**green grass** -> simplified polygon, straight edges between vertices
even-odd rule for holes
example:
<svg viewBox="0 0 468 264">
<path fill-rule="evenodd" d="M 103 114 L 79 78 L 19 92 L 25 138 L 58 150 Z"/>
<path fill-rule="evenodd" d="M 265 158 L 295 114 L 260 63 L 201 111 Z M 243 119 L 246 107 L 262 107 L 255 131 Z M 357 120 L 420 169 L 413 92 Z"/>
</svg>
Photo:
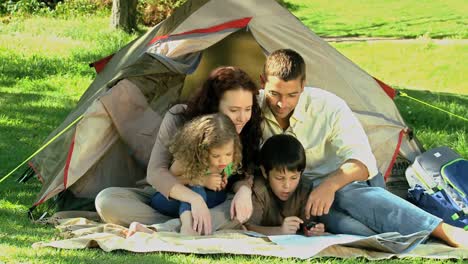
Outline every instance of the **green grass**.
<svg viewBox="0 0 468 264">
<path fill-rule="evenodd" d="M 431 0 L 409 1 L 392 0 L 378 1 L 350 0 L 346 1 L 338 0 L 321 1 L 303 0 L 285 0 L 290 10 L 307 26 L 321 36 L 360 36 L 413 38 L 424 35 L 434 38 L 468 38 L 468 6 L 465 0 Z"/>
<path fill-rule="evenodd" d="M 23 19 L 0 20 L 9 22 L 0 25 L 0 178 L 37 149 L 49 133 L 66 117 L 95 76 L 94 70 L 88 67 L 88 63 L 112 53 L 126 44 L 136 36 L 113 31 L 108 28 L 109 17 L 79 18 L 73 21 L 38 17 Z M 20 173 L 16 173 L 0 185 L 0 263 L 88 263 L 98 261 L 104 263 L 233 263 L 306 263 L 303 261 L 251 256 L 211 255 L 205 256 L 163 253 L 138 254 L 121 251 L 109 253 L 94 249 L 80 250 L 60 250 L 48 248 L 34 250 L 30 247 L 34 242 L 58 239 L 58 233 L 51 227 L 30 223 L 26 216 L 26 211 L 33 203 L 40 188 L 39 182 L 32 180 L 25 185 L 14 182 Z M 441 46 L 424 43 L 415 45 L 405 44 L 398 46 L 391 44 L 334 44 L 337 48 L 375 76 L 397 87 L 414 88 L 406 93 L 467 117 L 468 96 L 443 93 L 448 92 L 466 94 L 466 87 L 461 76 L 466 70 L 466 47 L 454 45 Z M 397 98 L 396 102 L 404 117 L 427 148 L 447 144 L 468 158 L 466 123 L 403 98 Z M 330 258 L 312 259 L 310 263 L 364 263 L 366 259 L 353 259 L 345 260 Z M 387 260 L 385 263 L 447 263 L 443 261 L 422 259 Z M 328 5 L 333 10 L 339 5 L 327 1 L 322 10 Z M 333 20 L 326 22 L 327 16 L 323 16 L 324 24 L 333 24 Z M 337 17 L 343 13 L 329 11 Z M 462 87 L 462 90 L 450 90 L 454 87 Z M 372 12 L 360 7 L 361 12 Z M 427 89 L 432 91 L 419 91 L 414 89 Z M 441 71 L 437 65 L 445 65 Z M 343 14 L 345 20 L 350 14 Z M 414 61 L 428 61 L 419 64 Z M 432 75 L 423 75 L 430 71 Z M 440 8 L 442 13 L 447 9 Z M 375 60 L 382 57 L 386 60 Z"/>
<path fill-rule="evenodd" d="M 432 148 L 445 145 L 449 146 L 465 158 L 468 158 L 468 122 L 458 118 L 450 116 L 445 113 L 423 105 L 406 97 L 396 97 L 395 102 L 408 126 L 413 129 L 416 136 L 421 142 L 426 149 Z M 427 91 L 421 91 L 402 89 L 400 90 L 411 96 L 419 99 L 437 107 L 441 108 L 463 117 L 466 119 L 468 116 L 468 96 L 452 94 L 438 93 Z"/>
<path fill-rule="evenodd" d="M 468 85 L 466 82 L 466 74 L 468 71 L 468 45 L 461 43 L 454 43 L 438 44 L 431 40 L 419 40 L 415 42 L 370 42 L 348 43 L 333 43 L 332 45 L 342 53 L 370 74 L 390 85 L 395 85 L 407 88 L 468 95 Z"/>
<path fill-rule="evenodd" d="M 12 19 L 6 24 L 0 24 L 0 106 L 0 158 L 2 162 L 1 175 L 6 173 L 6 168 L 10 168 L 32 153 L 51 131 L 59 124 L 74 107 L 80 97 L 95 77 L 94 70 L 88 64 L 116 51 L 125 45 L 136 36 L 111 30 L 108 26 L 109 21 L 106 17 L 82 18 L 75 20 L 52 19 L 40 17 L 23 19 Z M 18 148 L 17 144 L 24 145 L 25 149 Z"/>
</svg>

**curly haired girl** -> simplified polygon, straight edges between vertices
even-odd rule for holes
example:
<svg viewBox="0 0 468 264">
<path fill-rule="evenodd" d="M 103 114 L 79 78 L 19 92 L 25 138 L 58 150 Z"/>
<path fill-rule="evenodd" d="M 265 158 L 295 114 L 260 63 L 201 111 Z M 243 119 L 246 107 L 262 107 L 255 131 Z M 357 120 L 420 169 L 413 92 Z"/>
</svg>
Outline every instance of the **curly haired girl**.
<svg viewBox="0 0 468 264">
<path fill-rule="evenodd" d="M 174 158 L 173 162 L 170 168 L 170 172 L 177 177 L 179 182 L 183 183 L 193 191 L 201 195 L 209 208 L 216 206 L 226 200 L 226 191 L 220 189 L 213 191 L 203 187 L 206 176 L 214 173 L 222 175 L 221 181 L 226 185 L 229 175 L 241 168 L 242 152 L 242 148 L 239 136 L 233 123 L 230 118 L 223 114 L 218 113 L 202 116 L 194 119 L 188 123 L 176 134 L 174 139 L 169 148 Z M 168 199 L 158 191 L 153 197 L 151 201 L 151 206 L 158 211 L 163 214 L 174 217 L 180 217 L 182 222 L 181 233 L 188 234 L 194 234 L 193 228 L 186 219 L 192 220 L 190 203 L 182 202 L 172 199 Z"/>
</svg>

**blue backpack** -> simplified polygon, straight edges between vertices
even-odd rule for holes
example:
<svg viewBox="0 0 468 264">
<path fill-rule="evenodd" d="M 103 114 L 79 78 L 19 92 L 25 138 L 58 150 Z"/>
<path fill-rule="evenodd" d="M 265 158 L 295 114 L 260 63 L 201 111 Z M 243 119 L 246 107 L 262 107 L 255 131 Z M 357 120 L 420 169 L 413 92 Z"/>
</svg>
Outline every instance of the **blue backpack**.
<svg viewBox="0 0 468 264">
<path fill-rule="evenodd" d="M 406 177 L 410 186 L 408 193 L 408 200 L 417 206 L 430 213 L 441 218 L 447 223 L 468 230 L 468 160 L 461 158 L 461 156 L 447 147 L 439 147 L 428 151 L 416 157 L 415 161 L 406 171 Z"/>
</svg>

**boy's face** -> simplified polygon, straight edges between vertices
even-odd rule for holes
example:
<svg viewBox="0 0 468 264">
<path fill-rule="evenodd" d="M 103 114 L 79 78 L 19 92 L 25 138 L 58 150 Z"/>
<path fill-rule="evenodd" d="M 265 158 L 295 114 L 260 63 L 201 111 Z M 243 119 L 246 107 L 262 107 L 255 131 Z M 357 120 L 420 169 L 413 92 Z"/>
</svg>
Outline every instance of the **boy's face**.
<svg viewBox="0 0 468 264">
<path fill-rule="evenodd" d="M 279 169 L 274 169 L 269 172 L 268 179 L 271 188 L 273 192 L 279 199 L 283 201 L 287 201 L 292 194 L 293 194 L 297 187 L 300 179 L 301 173 L 298 171 L 290 171 L 286 169 L 285 170 Z"/>
<path fill-rule="evenodd" d="M 262 81 L 262 85 L 265 90 L 266 100 L 268 106 L 276 118 L 281 120 L 288 119 L 294 110 L 299 101 L 300 95 L 304 88 L 303 82 L 299 78 L 294 80 L 285 81 L 275 76 L 262 76 L 261 81 Z"/>
</svg>

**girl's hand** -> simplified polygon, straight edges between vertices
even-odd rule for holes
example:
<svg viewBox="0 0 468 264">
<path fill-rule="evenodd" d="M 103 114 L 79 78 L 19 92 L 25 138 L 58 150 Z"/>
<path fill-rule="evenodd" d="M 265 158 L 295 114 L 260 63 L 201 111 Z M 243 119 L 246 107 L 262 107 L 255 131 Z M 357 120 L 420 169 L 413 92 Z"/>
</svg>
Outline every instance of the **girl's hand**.
<svg viewBox="0 0 468 264">
<path fill-rule="evenodd" d="M 205 233 L 203 234 L 207 235 L 211 234 L 212 230 L 211 219 L 211 215 L 205 201 L 199 195 L 199 199 L 194 199 L 191 203 L 192 210 L 191 210 L 193 221 L 193 230 L 194 230 L 200 234 Z"/>
<path fill-rule="evenodd" d="M 318 223 L 313 227 L 308 230 L 304 230 L 304 235 L 307 236 L 319 236 L 329 234 L 325 232 L 325 227 L 323 223 Z"/>
<path fill-rule="evenodd" d="M 281 227 L 281 233 L 284 234 L 296 234 L 297 230 L 300 228 L 300 224 L 304 223 L 303 222 L 303 220 L 296 216 L 291 216 L 285 218 Z"/>
<path fill-rule="evenodd" d="M 231 215 L 231 220 L 237 219 L 241 223 L 245 223 L 249 219 L 252 214 L 253 208 L 251 194 L 252 196 L 251 189 L 243 184 L 237 191 L 231 203 L 230 213 Z"/>
<path fill-rule="evenodd" d="M 228 181 L 228 179 L 226 175 L 224 173 L 222 176 L 220 187 L 221 189 L 219 190 L 224 190 L 226 188 Z"/>
<path fill-rule="evenodd" d="M 204 178 L 203 186 L 206 188 L 207 188 L 214 191 L 219 191 L 225 188 L 225 183 L 223 186 L 223 178 L 221 174 L 217 173 L 212 173 L 208 175 L 207 174 Z"/>
</svg>

